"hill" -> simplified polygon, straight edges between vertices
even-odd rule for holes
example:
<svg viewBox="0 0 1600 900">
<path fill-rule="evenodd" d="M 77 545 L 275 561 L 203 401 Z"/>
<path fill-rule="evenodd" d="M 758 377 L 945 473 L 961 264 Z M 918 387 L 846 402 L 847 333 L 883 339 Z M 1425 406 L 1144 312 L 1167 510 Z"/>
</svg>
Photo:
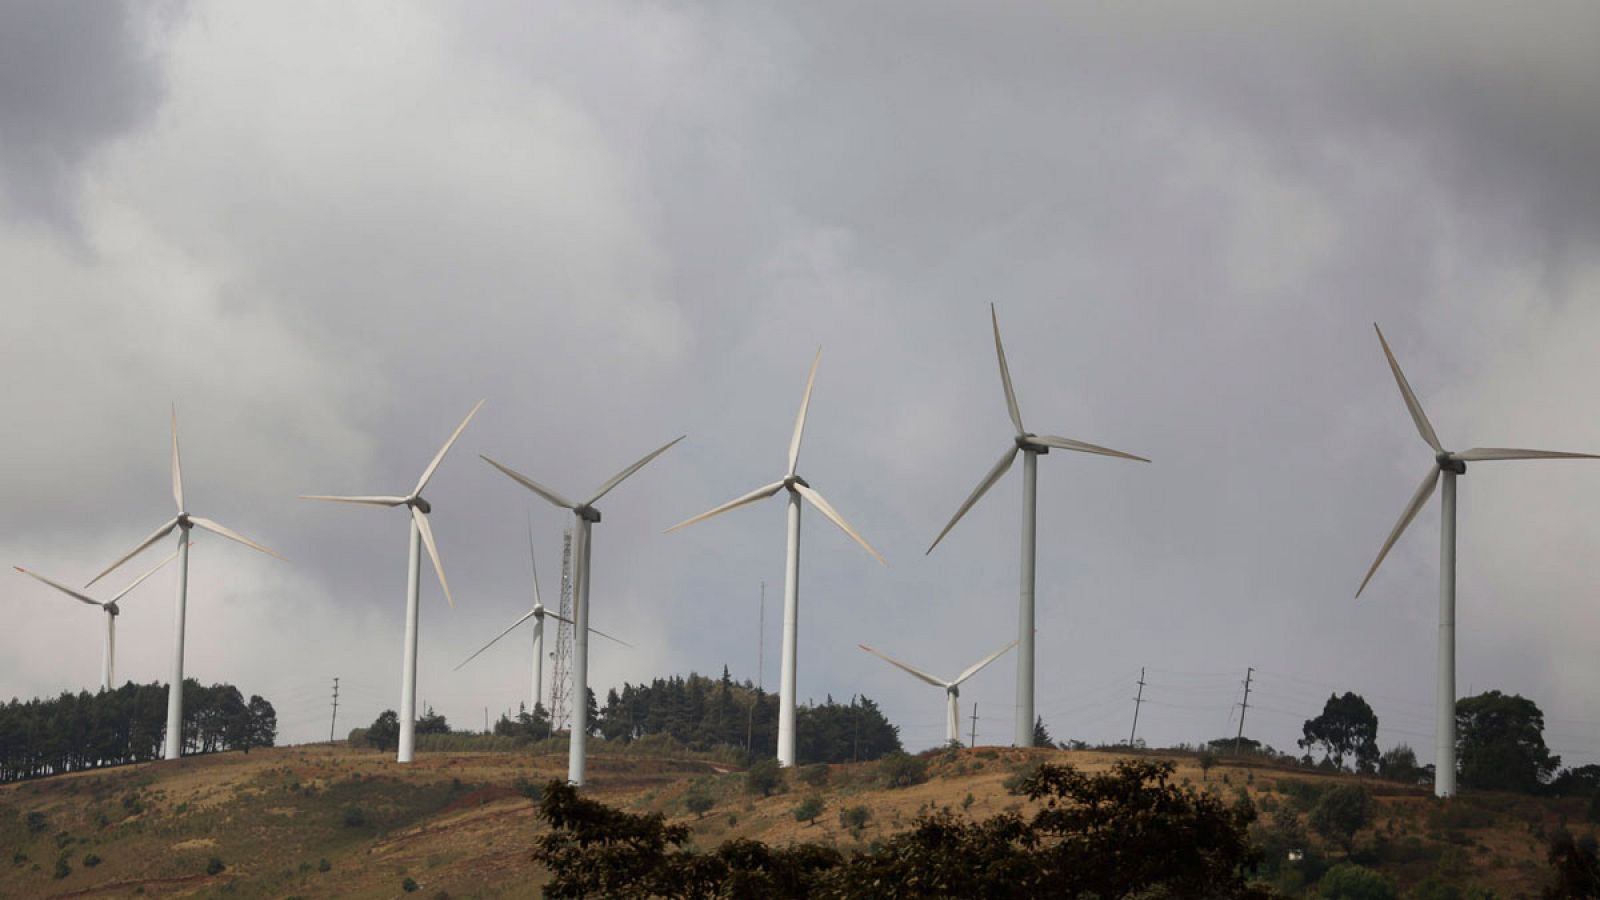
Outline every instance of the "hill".
<svg viewBox="0 0 1600 900">
<path fill-rule="evenodd" d="M 541 829 L 526 788 L 565 775 L 564 754 L 515 752 L 433 752 L 404 767 L 385 754 L 335 744 L 255 750 L 77 773 L 0 787 L 0 897 L 202 896 L 273 897 L 395 897 L 410 878 L 422 897 L 534 896 L 545 875 L 530 859 L 531 838 Z M 846 764 L 787 773 L 787 788 L 768 797 L 747 793 L 745 775 L 712 758 L 593 754 L 589 795 L 630 811 L 658 811 L 693 828 L 700 848 L 737 836 L 773 842 L 822 841 L 847 850 L 907 827 L 920 812 L 948 806 L 981 818 L 1028 802 L 1007 791 L 1019 771 L 1044 759 L 1099 771 L 1126 753 L 978 748 L 928 756 L 926 781 L 892 789 L 885 784 L 882 763 Z M 1177 777 L 1234 800 L 1242 790 L 1262 812 L 1262 835 L 1280 837 L 1285 822 L 1304 828 L 1307 811 L 1330 785 L 1361 781 L 1375 794 L 1375 823 L 1357 835 L 1350 854 L 1409 889 L 1424 884 L 1493 890 L 1498 898 L 1535 897 L 1547 881 L 1546 836 L 1562 825 L 1591 834 L 1583 801 L 1483 793 L 1440 804 L 1423 789 L 1249 761 L 1222 763 L 1204 773 L 1193 756 L 1150 753 L 1179 763 Z M 1312 837 L 1303 840 L 1307 858 L 1290 864 L 1282 846 L 1274 846 L 1274 880 L 1285 888 L 1315 878 L 1326 864 L 1344 860 L 1345 850 Z M 797 821 L 793 810 L 810 796 L 820 799 L 822 812 L 810 823 Z M 846 825 L 839 812 L 861 808 L 866 822 Z M 710 802 L 703 816 L 690 811 L 690 797 Z"/>
</svg>

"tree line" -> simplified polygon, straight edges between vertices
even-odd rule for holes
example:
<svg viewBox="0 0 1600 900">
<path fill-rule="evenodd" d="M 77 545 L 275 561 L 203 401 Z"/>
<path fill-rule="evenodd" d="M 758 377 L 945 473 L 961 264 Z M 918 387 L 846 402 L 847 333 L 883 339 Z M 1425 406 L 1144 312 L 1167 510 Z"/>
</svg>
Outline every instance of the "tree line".
<svg viewBox="0 0 1600 900">
<path fill-rule="evenodd" d="M 13 700 L 0 706 L 0 783 L 105 766 L 160 759 L 165 737 L 167 686 L 161 683 L 137 684 L 130 682 L 111 691 L 64 693 L 54 699 Z M 183 754 L 187 755 L 274 745 L 276 737 L 276 713 L 271 703 L 255 694 L 246 699 L 235 686 L 221 683 L 206 687 L 192 679 L 184 680 Z"/>
<path fill-rule="evenodd" d="M 592 689 L 588 696 L 590 733 L 609 742 L 625 744 L 651 736 L 665 736 L 694 751 L 708 751 L 727 746 L 753 758 L 776 756 L 779 698 L 747 682 L 734 682 L 725 666 L 718 681 L 695 673 L 653 679 L 649 684 L 630 684 L 608 690 L 605 705 L 597 704 Z M 797 707 L 797 756 L 800 764 L 869 761 L 902 750 L 898 727 L 888 721 L 875 702 L 861 695 L 841 704 L 830 696 L 822 703 Z M 502 715 L 492 728 L 495 735 L 538 741 L 554 736 L 550 717 L 541 704 L 530 711 L 523 707 L 515 717 Z M 377 747 L 390 750 L 398 740 L 398 720 L 394 712 L 386 709 L 372 725 L 351 737 Z M 418 719 L 417 734 L 450 732 L 445 719 L 430 710 Z"/>
</svg>

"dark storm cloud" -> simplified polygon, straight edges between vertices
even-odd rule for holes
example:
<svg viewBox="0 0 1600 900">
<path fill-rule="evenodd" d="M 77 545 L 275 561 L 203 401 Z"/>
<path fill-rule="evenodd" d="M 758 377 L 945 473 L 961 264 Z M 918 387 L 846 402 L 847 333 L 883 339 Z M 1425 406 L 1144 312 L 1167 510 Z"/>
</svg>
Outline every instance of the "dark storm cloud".
<svg viewBox="0 0 1600 900">
<path fill-rule="evenodd" d="M 79 172 L 99 147 L 145 121 L 158 106 L 163 91 L 159 63 L 146 39 L 156 11 L 164 15 L 174 12 L 174 4 L 107 4 L 84 0 L 23 0 L 0 6 L 0 197 L 21 214 L 39 218 L 61 227 L 75 223 Z"/>
</svg>

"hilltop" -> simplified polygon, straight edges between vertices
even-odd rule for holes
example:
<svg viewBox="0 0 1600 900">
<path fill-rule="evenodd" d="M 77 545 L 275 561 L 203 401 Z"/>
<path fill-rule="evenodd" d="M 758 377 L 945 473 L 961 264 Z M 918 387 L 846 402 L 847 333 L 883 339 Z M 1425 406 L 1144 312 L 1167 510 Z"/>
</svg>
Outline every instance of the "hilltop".
<svg viewBox="0 0 1600 900">
<path fill-rule="evenodd" d="M 291 896 L 395 897 L 410 878 L 420 897 L 534 896 L 545 875 L 530 858 L 532 839 L 540 828 L 528 791 L 565 773 L 565 755 L 516 752 L 434 752 L 402 767 L 387 754 L 335 744 L 255 750 L 76 773 L 0 787 L 0 897 L 200 896 L 277 897 Z M 981 818 L 1028 802 L 1008 792 L 1019 771 L 1045 760 L 1093 771 L 1107 768 L 1126 753 L 980 748 L 928 755 L 925 781 L 894 789 L 885 785 L 881 763 L 843 764 L 788 773 L 786 790 L 768 797 L 747 793 L 744 774 L 713 758 L 593 754 L 587 794 L 630 811 L 656 811 L 691 826 L 702 849 L 736 836 L 772 842 L 821 841 L 848 850 L 907 827 L 923 811 L 947 806 Z M 1497 897 L 1536 896 L 1547 880 L 1546 836 L 1562 825 L 1586 834 L 1584 802 L 1482 792 L 1441 805 L 1425 789 L 1250 760 L 1201 769 L 1195 756 L 1150 752 L 1178 763 L 1177 777 L 1236 802 L 1241 790 L 1262 812 L 1262 826 L 1298 819 L 1331 784 L 1364 782 L 1376 797 L 1374 825 L 1356 836 L 1355 858 L 1410 888 L 1425 882 L 1492 889 Z M 1342 861 L 1345 851 L 1311 837 L 1306 848 L 1311 865 Z M 793 810 L 809 796 L 821 800 L 822 811 L 811 823 L 796 821 Z M 860 808 L 866 821 L 848 827 L 839 813 Z M 1290 887 L 1297 876 L 1289 871 L 1277 883 Z M 702 816 L 689 809 L 710 802 Z"/>
</svg>

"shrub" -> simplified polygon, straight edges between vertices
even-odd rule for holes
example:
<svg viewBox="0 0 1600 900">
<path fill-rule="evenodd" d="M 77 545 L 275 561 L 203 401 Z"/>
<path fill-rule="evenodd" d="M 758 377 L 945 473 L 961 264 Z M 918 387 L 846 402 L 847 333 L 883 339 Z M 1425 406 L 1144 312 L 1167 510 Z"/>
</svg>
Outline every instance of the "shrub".
<svg viewBox="0 0 1600 900">
<path fill-rule="evenodd" d="M 754 794 L 758 793 L 765 798 L 783 787 L 784 775 L 776 759 L 761 759 L 750 766 L 746 773 L 745 780 L 746 792 Z"/>
<path fill-rule="evenodd" d="M 823 800 L 819 797 L 814 795 L 807 797 L 793 809 L 792 813 L 796 821 L 814 824 L 815 819 L 819 816 L 823 809 Z"/>
<path fill-rule="evenodd" d="M 1352 863 L 1341 863 L 1328 871 L 1320 881 L 1318 896 L 1332 900 L 1396 900 L 1398 895 L 1394 884 L 1386 876 Z"/>
<path fill-rule="evenodd" d="M 927 778 L 927 761 L 919 757 L 914 757 L 902 752 L 894 752 L 885 756 L 878 764 L 878 773 L 885 786 L 892 789 L 906 787 L 925 782 Z"/>
<path fill-rule="evenodd" d="M 59 879 L 64 879 L 71 873 L 71 869 L 65 857 L 64 856 L 57 858 L 54 869 L 54 878 Z"/>
<path fill-rule="evenodd" d="M 709 794 L 699 789 L 692 789 L 685 798 L 685 805 L 688 810 L 696 814 L 698 818 L 703 818 L 704 814 L 715 806 L 715 801 Z"/>
<path fill-rule="evenodd" d="M 808 786 L 820 788 L 828 783 L 830 773 L 829 765 L 822 763 L 801 767 L 797 773 L 800 780 Z"/>
<path fill-rule="evenodd" d="M 92 868 L 98 865 L 102 861 L 100 857 L 93 853 L 89 853 L 83 858 L 82 863 L 86 868 Z"/>
<path fill-rule="evenodd" d="M 205 871 L 207 875 L 216 875 L 222 872 L 226 868 L 223 862 L 219 857 L 213 856 L 208 859 Z"/>
<path fill-rule="evenodd" d="M 344 809 L 342 819 L 344 827 L 349 828 L 357 828 L 364 827 L 367 822 L 364 812 L 359 807 L 351 806 Z"/>
<path fill-rule="evenodd" d="M 543 797 L 543 785 L 519 775 L 513 782 L 514 789 L 521 795 L 537 803 Z"/>
<path fill-rule="evenodd" d="M 1217 758 L 1216 754 L 1210 751 L 1202 751 L 1198 757 L 1198 764 L 1202 771 L 1203 781 L 1207 781 L 1209 770 L 1217 764 Z"/>
<path fill-rule="evenodd" d="M 1309 823 L 1314 830 L 1324 837 L 1341 845 L 1348 855 L 1352 847 L 1355 833 L 1369 825 L 1373 818 L 1374 805 L 1371 794 L 1364 786 L 1357 784 L 1341 784 L 1327 791 L 1319 801 L 1309 817 Z"/>
<path fill-rule="evenodd" d="M 407 893 L 411 893 L 417 891 L 419 887 L 418 883 L 412 878 L 408 876 L 402 881 L 401 888 Z"/>
<path fill-rule="evenodd" d="M 32 811 L 27 814 L 26 820 L 28 829 L 31 833 L 37 833 L 45 830 L 48 826 L 48 822 L 44 814 L 38 811 Z"/>
<path fill-rule="evenodd" d="M 841 827 L 848 829 L 854 835 L 859 835 L 860 831 L 867 825 L 871 817 L 871 813 L 867 806 L 842 807 L 839 811 L 839 820 Z"/>
</svg>

